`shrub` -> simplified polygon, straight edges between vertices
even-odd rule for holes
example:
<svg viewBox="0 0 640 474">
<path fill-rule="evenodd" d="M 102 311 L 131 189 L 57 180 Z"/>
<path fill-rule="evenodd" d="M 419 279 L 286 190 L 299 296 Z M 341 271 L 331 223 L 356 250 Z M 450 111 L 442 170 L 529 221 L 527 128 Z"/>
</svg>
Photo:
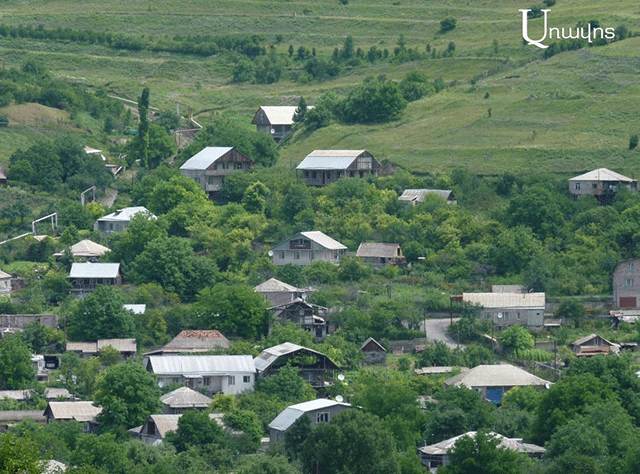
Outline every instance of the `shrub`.
<svg viewBox="0 0 640 474">
<path fill-rule="evenodd" d="M 636 148 L 638 144 L 639 140 L 639 136 L 636 134 L 635 134 L 631 136 L 629 140 L 629 149 L 632 150 Z M 2 120 L 0 117 L 0 121 Z"/>
<path fill-rule="evenodd" d="M 453 17 L 448 17 L 440 21 L 441 32 L 447 32 L 452 30 L 456 27 L 457 21 L 457 19 Z"/>
</svg>

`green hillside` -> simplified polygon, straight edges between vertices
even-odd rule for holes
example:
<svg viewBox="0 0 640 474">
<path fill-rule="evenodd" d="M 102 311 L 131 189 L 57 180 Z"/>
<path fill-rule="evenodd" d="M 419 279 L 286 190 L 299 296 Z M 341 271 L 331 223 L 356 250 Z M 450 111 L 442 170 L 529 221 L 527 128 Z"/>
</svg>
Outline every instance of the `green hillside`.
<svg viewBox="0 0 640 474">
<path fill-rule="evenodd" d="M 197 120 L 205 124 L 221 113 L 246 120 L 247 127 L 258 105 L 296 104 L 302 94 L 311 105 L 324 92 L 332 89 L 342 96 L 366 77 L 403 78 L 409 70 L 423 70 L 431 80 L 441 78 L 450 86 L 442 92 L 410 104 L 399 120 L 375 126 L 333 124 L 314 133 L 301 135 L 281 150 L 281 166 L 295 164 L 313 148 L 368 148 L 379 158 L 419 173 L 445 172 L 456 167 L 466 167 L 479 174 L 548 172 L 571 173 L 602 165 L 635 176 L 640 175 L 636 151 L 628 151 L 629 136 L 640 131 L 639 36 L 610 44 L 561 53 L 544 60 L 543 50 L 522 43 L 520 9 L 533 6 L 522 2 L 400 1 L 360 0 L 322 2 L 273 0 L 207 2 L 131 1 L 86 2 L 63 0 L 55 1 L 3 1 L 0 25 L 48 29 L 65 28 L 156 40 L 185 36 L 256 35 L 265 47 L 273 46 L 286 63 L 283 76 L 277 84 L 232 84 L 232 69 L 238 58 L 229 52 L 206 57 L 165 52 L 120 50 L 89 42 L 3 37 L 0 42 L 0 54 L 7 67 L 18 67 L 27 59 L 41 60 L 54 76 L 135 100 L 144 86 L 150 87 L 153 107 L 174 110 L 178 101 L 193 108 Z M 329 58 L 335 48 L 341 48 L 347 34 L 353 36 L 355 47 L 366 51 L 372 46 L 393 52 L 402 36 L 406 46 L 426 55 L 427 48 L 442 52 L 452 42 L 456 44 L 453 57 L 430 57 L 411 62 L 381 60 L 344 68 L 336 80 L 298 82 L 302 64 L 288 59 L 288 46 L 316 48 L 318 58 Z M 551 9 L 550 24 L 574 28 L 578 22 L 598 22 L 604 27 L 625 26 L 631 33 L 640 32 L 640 11 L 634 1 L 617 1 L 614 5 L 593 0 L 559 0 Z M 0 131 L 0 163 L 6 163 L 10 153 L 25 141 L 12 127 Z M 448 16 L 458 19 L 454 30 L 442 33 L 439 22 Z M 530 20 L 533 37 L 539 37 L 542 19 Z"/>
</svg>

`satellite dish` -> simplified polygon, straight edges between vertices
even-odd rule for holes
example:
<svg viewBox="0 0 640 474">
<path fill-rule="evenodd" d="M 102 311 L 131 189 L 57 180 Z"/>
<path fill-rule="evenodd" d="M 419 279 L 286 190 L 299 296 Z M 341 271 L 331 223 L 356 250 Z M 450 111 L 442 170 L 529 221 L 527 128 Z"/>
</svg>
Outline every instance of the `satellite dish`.
<svg viewBox="0 0 640 474">
<path fill-rule="evenodd" d="M 345 380 L 345 378 L 344 374 L 339 374 L 338 376 L 338 380 L 343 381 Z"/>
<path fill-rule="evenodd" d="M 275 134 L 275 129 L 271 129 L 270 132 L 271 134 Z"/>
<path fill-rule="evenodd" d="M 273 251 L 270 250 L 268 253 L 269 257 L 272 257 L 273 255 Z"/>
<path fill-rule="evenodd" d="M 344 399 L 343 396 L 339 395 L 337 396 L 336 397 L 336 401 L 339 402 L 343 402 Z"/>
</svg>

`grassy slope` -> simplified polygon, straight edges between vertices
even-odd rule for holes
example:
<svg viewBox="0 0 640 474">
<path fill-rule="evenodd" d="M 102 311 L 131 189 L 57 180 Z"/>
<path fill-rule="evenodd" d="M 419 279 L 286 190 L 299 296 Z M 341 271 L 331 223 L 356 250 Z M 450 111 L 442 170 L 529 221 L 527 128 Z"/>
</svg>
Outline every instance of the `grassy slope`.
<svg viewBox="0 0 640 474">
<path fill-rule="evenodd" d="M 543 61 L 537 48 L 521 45 L 519 9 L 528 5 L 520 1 L 435 1 L 399 0 L 351 0 L 348 5 L 332 2 L 274 0 L 169 2 L 165 0 L 82 2 L 75 0 L 51 1 L 3 1 L 2 22 L 6 24 L 26 24 L 151 35 L 224 34 L 259 34 L 272 43 L 278 33 L 285 39 L 276 49 L 284 55 L 288 44 L 313 46 L 325 57 L 350 34 L 365 51 L 372 45 L 393 50 L 401 33 L 409 46 L 424 50 L 427 43 L 442 51 L 450 41 L 456 42 L 456 57 L 398 65 L 374 64 L 351 70 L 334 82 L 301 85 L 285 80 L 271 86 L 229 84 L 232 64 L 225 56 L 206 58 L 116 51 L 96 45 L 57 44 L 11 39 L 0 42 L 0 53 L 9 66 L 19 65 L 27 57 L 42 58 L 55 75 L 107 88 L 116 94 L 135 99 L 144 85 L 151 87 L 152 105 L 173 109 L 177 100 L 194 107 L 198 120 L 205 123 L 220 112 L 245 117 L 248 123 L 258 105 L 286 103 L 295 104 L 300 93 L 311 102 L 329 88 L 343 93 L 367 76 L 382 74 L 399 79 L 411 69 L 422 69 L 432 78 L 440 77 L 457 85 L 436 96 L 411 104 L 398 122 L 370 127 L 334 125 L 296 140 L 282 151 L 281 166 L 295 164 L 313 148 L 367 148 L 379 157 L 421 173 L 446 171 L 460 165 L 479 173 L 492 174 L 507 170 L 525 173 L 540 171 L 572 173 L 603 165 L 631 175 L 640 175 L 636 152 L 627 151 L 629 135 L 640 132 L 638 104 L 640 89 L 638 82 L 640 37 L 604 47 L 565 53 Z M 620 0 L 613 5 L 595 0 L 558 0 L 549 21 L 558 26 L 575 26 L 577 21 L 597 19 L 605 26 L 625 25 L 634 31 L 640 31 L 640 13 L 634 1 Z M 0 132 L 0 164 L 17 142 L 8 130 Z M 458 28 L 444 35 L 438 33 L 439 21 L 448 15 L 458 18 Z M 480 74 L 484 76 L 471 87 L 470 80 Z M 493 49 L 494 38 L 499 43 L 497 54 Z"/>
</svg>

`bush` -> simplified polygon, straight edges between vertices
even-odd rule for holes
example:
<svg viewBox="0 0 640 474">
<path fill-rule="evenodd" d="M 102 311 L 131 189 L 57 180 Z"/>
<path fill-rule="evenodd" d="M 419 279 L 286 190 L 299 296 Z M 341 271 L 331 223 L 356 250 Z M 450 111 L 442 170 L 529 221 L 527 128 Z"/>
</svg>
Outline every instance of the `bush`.
<svg viewBox="0 0 640 474">
<path fill-rule="evenodd" d="M 639 140 L 639 136 L 636 134 L 635 134 L 631 136 L 629 140 L 629 149 L 632 150 L 636 148 L 638 144 Z M 0 121 L 2 120 L 0 117 Z"/>
<path fill-rule="evenodd" d="M 5 115 L 0 115 L 0 127 L 8 127 L 9 123 L 9 118 Z"/>
<path fill-rule="evenodd" d="M 399 86 L 395 81 L 377 79 L 368 81 L 361 85 L 355 87 L 344 102 L 343 110 L 344 118 L 347 123 L 380 123 L 395 119 L 406 109 L 407 102 L 404 98 Z"/>
<path fill-rule="evenodd" d="M 440 21 L 441 32 L 447 32 L 452 30 L 456 27 L 457 21 L 457 19 L 453 17 L 448 17 Z"/>
</svg>

